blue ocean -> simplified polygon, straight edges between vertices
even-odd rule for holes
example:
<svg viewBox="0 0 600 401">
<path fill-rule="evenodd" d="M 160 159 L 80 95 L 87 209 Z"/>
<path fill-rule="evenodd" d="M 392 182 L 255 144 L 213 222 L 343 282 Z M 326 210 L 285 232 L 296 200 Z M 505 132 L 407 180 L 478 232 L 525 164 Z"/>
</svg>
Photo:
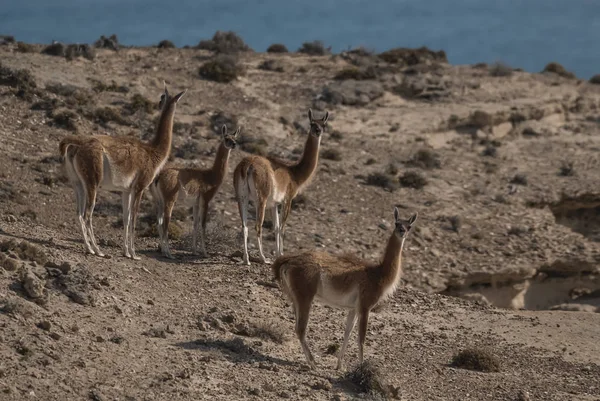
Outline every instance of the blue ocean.
<svg viewBox="0 0 600 401">
<path fill-rule="evenodd" d="M 0 34 L 9 34 L 25 42 L 48 43 L 54 40 L 66 42 L 92 42 L 102 35 L 117 34 L 121 43 L 128 45 L 151 45 L 167 38 L 179 46 L 197 44 L 200 39 L 208 39 L 218 30 L 234 30 L 254 49 L 263 52 L 271 43 L 282 43 L 294 51 L 305 41 L 320 40 L 337 52 L 351 47 L 362 46 L 377 51 L 398 47 L 427 47 L 445 50 L 451 63 L 460 64 L 498 61 L 533 72 L 539 71 L 550 61 L 559 62 L 582 78 L 587 78 L 600 72 L 600 1 L 590 0 L 320 0 L 289 1 L 274 0 L 0 0 Z"/>
</svg>

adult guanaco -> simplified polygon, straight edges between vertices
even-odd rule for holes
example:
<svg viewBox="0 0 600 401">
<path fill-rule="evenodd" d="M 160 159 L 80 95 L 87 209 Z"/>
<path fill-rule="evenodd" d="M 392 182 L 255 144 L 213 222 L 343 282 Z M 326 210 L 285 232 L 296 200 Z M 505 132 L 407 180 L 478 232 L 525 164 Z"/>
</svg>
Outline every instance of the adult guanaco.
<svg viewBox="0 0 600 401">
<path fill-rule="evenodd" d="M 59 150 L 64 162 L 68 177 L 75 191 L 79 219 L 87 252 L 104 257 L 98 246 L 94 236 L 92 221 L 92 215 L 96 200 L 96 195 L 99 188 L 122 192 L 123 222 L 125 232 L 123 253 L 125 257 L 138 260 L 134 247 L 134 235 L 137 216 L 143 193 L 163 167 L 168 158 L 171 149 L 173 124 L 176 105 L 186 91 L 180 93 L 174 96 L 170 95 L 165 84 L 164 92 L 161 96 L 159 107 L 161 111 L 155 136 L 149 144 L 130 137 L 115 137 L 103 135 L 89 137 L 69 136 L 60 141 Z"/>
<path fill-rule="evenodd" d="M 276 256 L 281 256 L 283 252 L 283 237 L 285 225 L 291 210 L 292 201 L 308 184 L 316 172 L 321 138 L 330 115 L 327 111 L 324 117 L 317 119 L 313 118 L 312 110 L 308 109 L 308 115 L 310 126 L 309 134 L 306 140 L 303 154 L 299 161 L 295 162 L 285 161 L 270 157 L 265 157 L 253 155 L 242 159 L 234 171 L 234 188 L 242 224 L 244 247 L 243 263 L 250 265 L 248 250 L 248 229 L 247 225 L 249 201 L 252 201 L 256 209 L 256 227 L 258 246 L 261 259 L 263 263 L 269 263 L 263 252 L 262 241 L 262 228 L 266 207 L 270 207 L 272 211 L 273 226 L 276 239 Z M 281 218 L 280 222 L 278 204 L 282 204 Z"/>
<path fill-rule="evenodd" d="M 221 142 L 218 148 L 212 168 L 208 169 L 192 168 L 165 167 L 150 186 L 151 191 L 157 207 L 157 222 L 161 251 L 163 255 L 169 258 L 173 258 L 168 245 L 168 230 L 173 207 L 179 198 L 194 197 L 193 210 L 193 241 L 192 246 L 193 254 L 197 254 L 197 242 L 198 232 L 201 224 L 200 237 L 200 250 L 202 256 L 206 256 L 206 247 L 205 242 L 207 217 L 209 204 L 221 186 L 227 171 L 229 158 L 231 150 L 236 148 L 241 129 L 239 126 L 233 134 L 229 134 L 226 125 L 223 125 Z"/>
<path fill-rule="evenodd" d="M 282 290 L 293 304 L 296 322 L 295 330 L 309 366 L 315 370 L 316 365 L 306 341 L 306 333 L 311 307 L 315 298 L 320 301 L 329 305 L 349 310 L 346 321 L 343 344 L 338 355 L 337 369 L 341 368 L 349 336 L 357 320 L 359 324 L 358 342 L 360 363 L 363 363 L 363 350 L 366 334 L 369 314 L 372 308 L 387 297 L 393 294 L 397 287 L 402 274 L 401 256 L 405 239 L 416 221 L 417 213 L 407 220 L 400 220 L 398 209 L 394 208 L 395 229 L 389 239 L 381 263 L 371 264 L 353 256 L 339 256 L 324 252 L 313 251 L 291 256 L 283 256 L 277 259 L 272 266 L 272 271 Z"/>
</svg>

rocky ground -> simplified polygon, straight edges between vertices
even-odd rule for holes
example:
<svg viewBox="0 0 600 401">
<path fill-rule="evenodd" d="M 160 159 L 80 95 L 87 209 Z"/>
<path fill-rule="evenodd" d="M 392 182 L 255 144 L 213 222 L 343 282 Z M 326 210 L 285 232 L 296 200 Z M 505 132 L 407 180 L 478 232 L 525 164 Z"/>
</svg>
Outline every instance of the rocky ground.
<svg viewBox="0 0 600 401">
<path fill-rule="evenodd" d="M 378 56 L 357 51 L 339 55 L 243 52 L 233 56 L 215 56 L 211 50 L 159 48 L 98 48 L 86 57 L 42 54 L 43 46 L 9 43 L 0 46 L 0 310 L 0 399 L 80 400 L 319 399 L 386 398 L 412 400 L 600 400 L 600 315 L 599 232 L 598 123 L 600 119 L 600 86 L 568 76 L 564 71 L 529 74 L 502 65 L 450 66 L 442 53 L 405 50 Z M 73 191 L 63 177 L 57 146 L 65 135 L 130 135 L 147 139 L 152 136 L 164 79 L 172 91 L 189 90 L 177 108 L 172 160 L 180 164 L 211 165 L 219 140 L 220 124 L 243 125 L 243 149 L 232 153 L 231 166 L 249 152 L 295 159 L 301 153 L 308 125 L 307 109 L 330 112 L 329 130 L 324 135 L 317 175 L 292 210 L 285 241 L 286 252 L 318 248 L 334 252 L 351 252 L 372 260 L 379 258 L 391 230 L 394 205 L 408 216 L 418 210 L 419 220 L 405 247 L 403 287 L 371 320 L 365 356 L 379 371 L 383 390 L 366 395 L 342 372 L 335 371 L 335 352 L 343 334 L 343 312 L 316 304 L 309 325 L 309 342 L 318 359 L 319 371 L 308 371 L 293 331 L 293 312 L 272 280 L 267 265 L 240 266 L 239 221 L 229 174 L 211 207 L 208 259 L 190 255 L 190 214 L 185 203 L 177 207 L 171 237 L 177 261 L 166 260 L 158 255 L 151 198 L 144 201 L 136 246 L 143 258 L 139 263 L 121 257 L 122 225 L 119 195 L 101 192 L 94 216 L 95 233 L 110 260 L 85 255 L 75 211 Z M 495 361 L 498 372 L 481 372 L 450 366 L 455 354 L 468 348 L 486 351 Z M 207 64 L 222 61 L 235 78 L 228 82 L 210 80 Z M 354 332 L 346 360 L 350 371 L 358 359 Z M 266 229 L 265 247 L 271 256 L 275 237 Z M 257 256 L 251 231 L 252 254 Z"/>
</svg>

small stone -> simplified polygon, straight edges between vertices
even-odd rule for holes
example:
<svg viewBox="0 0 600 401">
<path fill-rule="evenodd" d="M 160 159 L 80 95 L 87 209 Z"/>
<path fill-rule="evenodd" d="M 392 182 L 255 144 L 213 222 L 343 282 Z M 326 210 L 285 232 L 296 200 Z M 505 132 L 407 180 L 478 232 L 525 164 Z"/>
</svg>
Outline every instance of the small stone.
<svg viewBox="0 0 600 401">
<path fill-rule="evenodd" d="M 13 215 L 10 214 L 5 217 L 6 222 L 11 223 L 15 223 L 17 222 L 17 218 Z"/>
<path fill-rule="evenodd" d="M 148 299 L 150 300 L 147 300 L 147 304 L 152 306 L 155 305 L 154 301 L 152 299 Z"/>
<path fill-rule="evenodd" d="M 57 341 L 61 339 L 61 335 L 55 332 L 51 333 L 50 332 L 50 336 L 52 339 Z"/>
<path fill-rule="evenodd" d="M 23 270 L 21 274 L 21 281 L 24 289 L 28 296 L 34 299 L 36 299 L 44 297 L 45 291 L 45 282 L 39 278 L 28 268 Z"/>
<path fill-rule="evenodd" d="M 19 265 L 19 261 L 15 259 L 8 257 L 3 260 L 1 264 L 3 268 L 7 271 L 14 271 L 18 269 Z"/>
<path fill-rule="evenodd" d="M 331 390 L 332 386 L 330 382 L 323 380 L 317 380 L 311 387 L 312 389 L 317 390 L 322 390 L 327 391 Z"/>
<path fill-rule="evenodd" d="M 261 395 L 261 389 L 259 388 L 251 388 L 247 390 L 250 395 L 259 396 Z"/>
<path fill-rule="evenodd" d="M 101 343 L 105 342 L 105 339 L 101 336 L 96 336 L 95 341 L 99 343 Z"/>
<path fill-rule="evenodd" d="M 66 262 L 64 262 L 58 266 L 58 268 L 62 273 L 66 275 L 67 274 L 72 270 L 72 266 L 70 262 L 64 261 Z"/>
<path fill-rule="evenodd" d="M 288 399 L 290 398 L 290 394 L 286 391 L 282 391 L 278 393 L 278 396 L 281 398 Z"/>
</svg>

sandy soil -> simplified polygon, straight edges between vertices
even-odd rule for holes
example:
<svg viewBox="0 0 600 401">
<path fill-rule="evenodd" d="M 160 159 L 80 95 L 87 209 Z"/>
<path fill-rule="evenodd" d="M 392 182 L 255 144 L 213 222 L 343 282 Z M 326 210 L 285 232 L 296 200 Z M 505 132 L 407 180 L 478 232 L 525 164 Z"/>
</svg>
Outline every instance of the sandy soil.
<svg viewBox="0 0 600 401">
<path fill-rule="evenodd" d="M 57 150 L 59 139 L 72 133 L 55 117 L 63 110 L 73 111 L 73 129 L 82 136 L 104 133 L 150 138 L 157 111 L 126 112 L 135 93 L 158 103 L 164 79 L 173 91 L 189 89 L 177 110 L 173 154 L 176 162 L 211 165 L 219 139 L 213 128 L 219 112 L 243 125 L 245 136 L 265 140 L 264 150 L 282 157 L 297 158 L 304 143 L 308 109 L 331 112 L 329 131 L 324 135 L 317 174 L 290 215 L 285 244 L 286 252 L 319 248 L 378 260 L 391 230 L 394 205 L 407 215 L 419 211 L 419 220 L 405 247 L 403 286 L 370 321 L 365 356 L 379 369 L 392 400 L 600 400 L 600 313 L 600 304 L 598 163 L 600 87 L 553 74 L 532 74 L 516 71 L 507 76 L 491 76 L 489 68 L 432 63 L 408 69 L 385 64 L 375 80 L 334 80 L 334 75 L 351 65 L 345 57 L 247 53 L 240 56 L 247 73 L 228 85 L 199 79 L 198 67 L 212 56 L 208 51 L 189 49 L 143 49 L 99 50 L 94 61 L 16 52 L 13 45 L 0 46 L 0 59 L 6 68 L 30 70 L 38 87 L 28 97 L 0 80 L 0 256 L 0 399 L 84 400 L 309 399 L 322 400 L 364 398 L 334 369 L 336 357 L 327 351 L 342 341 L 344 312 L 315 304 L 307 336 L 320 370 L 309 372 L 293 330 L 293 312 L 270 276 L 270 267 L 255 263 L 248 267 L 240 265 L 239 223 L 230 174 L 212 204 L 208 259 L 190 255 L 190 215 L 185 205 L 179 206 L 177 225 L 184 233 L 170 243 L 179 260 L 169 261 L 157 254 L 157 237 L 145 235 L 154 221 L 151 197 L 145 200 L 136 246 L 143 260 L 136 263 L 121 257 L 122 230 L 119 195 L 101 192 L 94 217 L 95 233 L 110 260 L 85 255 L 76 215 L 73 191 L 64 179 Z M 486 373 L 450 367 L 453 355 L 469 346 L 489 349 L 500 362 L 500 372 Z M 125 123 L 103 122 L 92 116 L 95 109 L 108 106 L 123 112 Z M 420 190 L 398 185 L 398 177 L 414 171 L 428 181 Z M 436 96 L 409 96 L 398 88 L 412 84 L 428 87 Z M 370 174 L 383 173 L 393 188 L 366 185 Z M 345 362 L 351 369 L 358 359 L 355 332 Z M 277 59 L 283 73 L 258 68 L 265 59 Z M 93 89 L 113 81 L 128 92 Z M 274 236 L 266 229 L 265 249 L 273 256 Z M 232 153 L 231 167 L 247 153 L 241 150 Z M 257 255 L 251 230 L 252 255 Z"/>
</svg>

